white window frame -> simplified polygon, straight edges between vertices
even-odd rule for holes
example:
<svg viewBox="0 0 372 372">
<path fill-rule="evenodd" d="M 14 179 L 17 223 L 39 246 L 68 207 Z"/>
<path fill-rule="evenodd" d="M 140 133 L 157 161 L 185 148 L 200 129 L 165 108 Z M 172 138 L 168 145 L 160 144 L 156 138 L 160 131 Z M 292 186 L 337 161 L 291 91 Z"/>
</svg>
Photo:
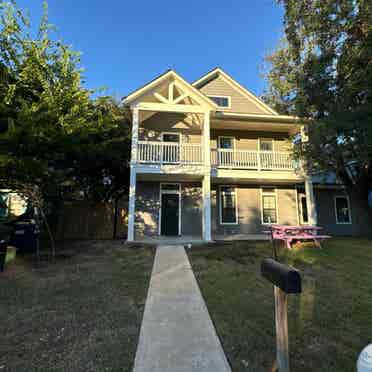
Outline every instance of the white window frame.
<svg viewBox="0 0 372 372">
<path fill-rule="evenodd" d="M 165 194 L 178 194 L 179 198 L 179 211 L 178 232 L 178 236 L 181 236 L 182 234 L 181 228 L 182 224 L 182 213 L 181 215 L 182 210 L 181 206 L 182 198 L 182 192 L 181 183 L 168 182 L 164 182 L 159 184 L 159 218 L 158 235 L 161 236 L 161 232 L 162 204 L 162 195 Z M 168 189 L 163 190 L 162 187 L 163 185 L 167 185 L 169 184 L 174 185 L 178 185 L 178 190 L 166 190 Z"/>
<path fill-rule="evenodd" d="M 268 138 L 260 137 L 262 138 L 258 138 L 258 151 L 261 152 L 275 152 L 275 140 L 272 138 Z M 261 141 L 271 141 L 272 143 L 272 149 L 271 151 L 265 150 L 261 150 Z"/>
<path fill-rule="evenodd" d="M 352 224 L 352 216 L 350 204 L 350 200 L 348 195 L 335 195 L 334 198 L 334 204 L 335 214 L 336 224 L 344 225 L 348 225 Z M 346 199 L 347 201 L 348 210 L 349 216 L 349 222 L 340 222 L 338 221 L 337 210 L 337 199 L 341 199 L 340 198 Z"/>
<path fill-rule="evenodd" d="M 221 142 L 220 142 L 222 138 L 227 138 L 232 139 L 232 146 L 233 146 L 231 150 L 232 151 L 234 151 L 235 150 L 236 140 L 234 136 L 218 136 L 218 149 L 224 150 L 228 150 L 230 149 L 225 149 L 221 148 Z"/>
<path fill-rule="evenodd" d="M 266 225 L 279 224 L 278 202 L 277 190 L 275 187 L 271 187 L 267 186 L 268 187 L 261 187 L 260 190 L 260 196 L 261 216 L 261 221 L 262 225 Z M 264 210 L 263 201 L 263 197 L 264 195 L 275 196 L 275 200 L 276 220 L 278 220 L 274 223 L 272 223 L 264 222 L 264 213 L 263 215 Z M 270 192 L 264 191 L 266 189 L 274 189 L 274 192 Z"/>
<path fill-rule="evenodd" d="M 232 185 L 219 185 L 219 214 L 220 218 L 219 219 L 220 225 L 238 225 L 239 221 L 238 212 L 238 204 L 237 187 Z M 222 219 L 222 191 L 221 189 L 225 187 L 229 187 L 234 189 L 235 203 L 235 222 L 223 222 Z"/>
<path fill-rule="evenodd" d="M 217 107 L 223 109 L 227 109 L 231 108 L 231 96 L 217 95 L 208 95 L 208 98 L 226 98 L 228 101 L 228 105 L 226 106 L 221 106 L 217 105 L 217 104 L 216 102 Z M 214 100 L 213 102 L 215 102 Z"/>
</svg>

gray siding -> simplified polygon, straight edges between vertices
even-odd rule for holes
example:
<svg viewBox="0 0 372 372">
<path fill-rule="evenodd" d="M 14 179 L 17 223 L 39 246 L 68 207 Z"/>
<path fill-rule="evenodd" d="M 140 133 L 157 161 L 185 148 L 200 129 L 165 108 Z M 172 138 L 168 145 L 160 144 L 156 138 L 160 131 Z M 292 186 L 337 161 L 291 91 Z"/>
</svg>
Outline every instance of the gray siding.
<svg viewBox="0 0 372 372">
<path fill-rule="evenodd" d="M 136 240 L 144 236 L 150 237 L 158 235 L 159 229 L 160 193 L 160 182 L 147 182 L 142 181 L 137 182 L 136 199 Z M 202 211 L 201 184 L 195 183 L 181 183 L 181 231 L 182 235 L 192 235 L 201 236 L 202 232 Z"/>
<path fill-rule="evenodd" d="M 182 211 L 182 219 L 181 223 L 182 235 L 186 235 L 201 236 L 202 234 L 202 189 L 200 184 L 182 184 L 182 199 L 181 203 Z"/>
<path fill-rule="evenodd" d="M 212 234 L 260 234 L 267 228 L 262 224 L 261 205 L 261 199 L 260 186 L 240 185 L 236 185 L 238 206 L 238 225 L 226 225 L 220 224 L 220 209 L 219 187 L 215 185 L 212 191 Z M 297 202 L 296 191 L 295 187 L 285 187 L 279 186 L 276 188 L 277 196 L 278 222 L 281 224 L 298 224 Z"/>
<path fill-rule="evenodd" d="M 349 195 L 352 224 L 337 224 L 336 219 L 335 204 L 334 200 L 335 196 L 347 195 L 344 190 L 326 189 L 315 188 L 315 194 L 316 204 L 319 226 L 323 227 L 325 232 L 333 235 L 340 236 L 363 235 L 367 233 L 368 229 L 368 217 L 365 211 L 361 210 L 351 196 Z"/>
<path fill-rule="evenodd" d="M 158 235 L 158 226 L 160 202 L 159 199 L 159 182 L 137 182 L 136 190 L 135 219 L 135 226 L 136 238 L 139 238 L 143 236 L 154 236 Z"/>
</svg>

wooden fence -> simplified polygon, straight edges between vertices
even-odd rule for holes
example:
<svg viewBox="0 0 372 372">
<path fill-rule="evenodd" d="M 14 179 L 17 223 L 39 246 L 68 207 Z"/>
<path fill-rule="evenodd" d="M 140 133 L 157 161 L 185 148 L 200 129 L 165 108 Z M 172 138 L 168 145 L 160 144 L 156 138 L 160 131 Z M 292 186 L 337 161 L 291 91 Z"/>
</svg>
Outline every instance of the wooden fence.
<svg viewBox="0 0 372 372">
<path fill-rule="evenodd" d="M 115 208 L 114 203 L 103 203 L 93 206 L 86 202 L 69 202 L 64 205 L 59 216 L 56 231 L 56 240 L 75 239 L 112 239 L 114 234 Z M 118 204 L 116 231 L 116 238 L 126 237 L 127 227 L 127 200 L 121 200 Z"/>
</svg>

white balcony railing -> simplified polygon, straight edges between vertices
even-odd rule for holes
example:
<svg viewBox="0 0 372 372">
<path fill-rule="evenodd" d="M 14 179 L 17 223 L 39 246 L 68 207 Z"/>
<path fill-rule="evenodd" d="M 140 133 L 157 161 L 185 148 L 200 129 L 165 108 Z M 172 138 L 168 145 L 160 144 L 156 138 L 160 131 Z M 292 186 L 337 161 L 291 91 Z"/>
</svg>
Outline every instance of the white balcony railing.
<svg viewBox="0 0 372 372">
<path fill-rule="evenodd" d="M 212 166 L 220 168 L 233 168 L 259 170 L 294 170 L 295 166 L 290 152 L 259 151 L 223 149 L 212 149 L 212 156 L 211 160 Z"/>
<path fill-rule="evenodd" d="M 183 144 L 169 142 L 149 141 L 138 141 L 138 161 L 142 163 L 163 164 L 187 164 L 194 165 L 203 163 L 203 155 L 202 146 L 198 144 L 181 143 Z"/>
<path fill-rule="evenodd" d="M 295 166 L 290 152 L 259 151 L 224 149 L 211 149 L 211 163 L 212 167 L 223 168 L 230 168 L 254 170 L 294 170 Z M 138 141 L 138 160 L 140 163 L 161 164 L 178 164 L 203 165 L 203 148 L 201 144 L 178 143 L 154 141 Z"/>
</svg>

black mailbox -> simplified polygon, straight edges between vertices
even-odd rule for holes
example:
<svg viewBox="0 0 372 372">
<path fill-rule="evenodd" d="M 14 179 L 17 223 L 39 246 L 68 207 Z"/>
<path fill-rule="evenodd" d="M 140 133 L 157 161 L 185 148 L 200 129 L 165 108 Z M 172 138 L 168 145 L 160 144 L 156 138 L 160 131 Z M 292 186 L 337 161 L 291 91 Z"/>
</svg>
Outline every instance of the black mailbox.
<svg viewBox="0 0 372 372">
<path fill-rule="evenodd" d="M 302 288 L 301 285 L 301 277 L 298 271 L 290 267 L 280 263 L 272 259 L 268 258 L 262 261 L 261 266 L 261 272 L 264 277 L 276 286 L 288 294 L 292 294 L 301 293 Z"/>
</svg>

